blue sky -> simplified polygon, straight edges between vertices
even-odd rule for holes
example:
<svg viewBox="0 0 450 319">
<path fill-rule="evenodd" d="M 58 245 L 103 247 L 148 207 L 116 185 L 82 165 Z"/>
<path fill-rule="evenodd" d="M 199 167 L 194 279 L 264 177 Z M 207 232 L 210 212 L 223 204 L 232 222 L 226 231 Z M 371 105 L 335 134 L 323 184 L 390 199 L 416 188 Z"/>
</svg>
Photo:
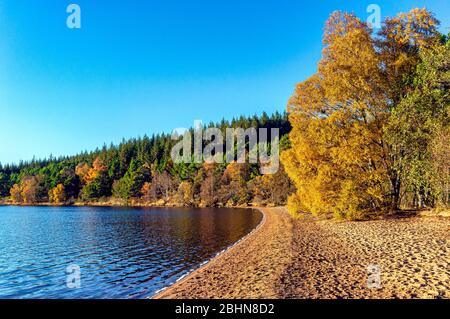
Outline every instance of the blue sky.
<svg viewBox="0 0 450 319">
<path fill-rule="evenodd" d="M 0 162 L 7 163 L 53 155 L 69 155 L 126 138 L 161 132 L 169 132 L 178 127 L 190 127 L 197 118 L 207 122 L 235 116 L 283 110 L 295 84 L 313 74 L 320 56 L 323 25 L 330 13 L 336 9 L 354 12 L 363 19 L 367 18 L 366 7 L 374 2 L 381 7 L 382 16 L 391 15 L 417 7 L 426 7 L 434 11 L 442 23 L 442 32 L 449 28 L 450 1 L 381 1 L 319 0 L 315 1 L 255 0 L 147 0 L 108 1 L 104 0 L 39 0 L 0 0 Z M 77 31 L 66 27 L 66 8 L 71 2 L 81 6 L 82 28 Z"/>
</svg>

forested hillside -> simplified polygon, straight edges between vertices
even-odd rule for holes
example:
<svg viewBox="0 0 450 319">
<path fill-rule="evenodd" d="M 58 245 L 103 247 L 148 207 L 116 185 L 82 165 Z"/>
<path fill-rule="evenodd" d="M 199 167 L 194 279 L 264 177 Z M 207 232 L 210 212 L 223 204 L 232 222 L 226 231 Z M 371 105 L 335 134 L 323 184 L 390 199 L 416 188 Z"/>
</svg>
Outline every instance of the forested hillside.
<svg viewBox="0 0 450 319">
<path fill-rule="evenodd" d="M 224 135 L 227 127 L 280 128 L 281 168 L 275 175 L 260 175 L 260 164 L 225 163 L 221 164 L 173 163 L 170 155 L 175 142 L 169 134 L 133 139 L 88 153 L 56 159 L 39 160 L 0 167 L 0 196 L 11 203 L 28 203 L 51 202 L 56 203 L 114 201 L 125 204 L 210 206 L 261 205 L 281 205 L 287 202 L 290 212 L 296 216 L 303 214 L 350 219 L 365 219 L 396 212 L 400 209 L 448 208 L 450 200 L 450 46 L 449 37 L 438 31 L 439 21 L 427 9 L 415 9 L 386 19 L 377 33 L 353 14 L 334 12 L 326 22 L 323 40 L 323 50 L 316 74 L 298 84 L 286 107 L 289 113 L 246 117 L 207 126 L 220 128 Z"/>
<path fill-rule="evenodd" d="M 288 195 L 292 190 L 292 186 L 282 167 L 276 175 L 260 175 L 259 164 L 247 164 L 229 163 L 217 164 L 173 163 L 171 157 L 171 150 L 177 141 L 172 139 L 170 134 L 161 134 L 150 137 L 146 136 L 125 141 L 117 145 L 103 146 L 103 148 L 69 157 L 53 158 L 23 162 L 17 165 L 5 165 L 0 168 L 0 194 L 4 201 L 19 204 L 31 204 L 51 202 L 58 204 L 72 203 L 76 201 L 90 203 L 107 202 L 122 204 L 213 206 L 223 206 L 246 205 L 252 202 L 262 205 L 269 204 L 276 205 L 285 204 Z M 242 117 L 229 121 L 223 120 L 219 123 L 211 123 L 204 127 L 218 127 L 225 134 L 225 128 L 279 128 L 281 149 L 288 147 L 287 133 L 291 130 L 286 114 L 275 113 L 271 117 L 264 113 L 260 116 Z"/>
</svg>

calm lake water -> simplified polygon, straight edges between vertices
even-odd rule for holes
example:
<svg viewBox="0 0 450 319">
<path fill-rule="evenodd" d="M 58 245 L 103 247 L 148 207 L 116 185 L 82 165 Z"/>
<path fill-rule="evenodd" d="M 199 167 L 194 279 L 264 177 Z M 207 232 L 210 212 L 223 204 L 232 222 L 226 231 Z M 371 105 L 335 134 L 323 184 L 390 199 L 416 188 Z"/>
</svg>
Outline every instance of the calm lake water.
<svg viewBox="0 0 450 319">
<path fill-rule="evenodd" d="M 209 259 L 247 234 L 258 225 L 262 217 L 258 211 L 243 209 L 157 209 L 69 207 L 14 207 L 0 206 L 0 298 L 144 298 L 152 296 L 158 290 L 169 285 L 188 272 Z M 80 288 L 67 288 L 67 280 L 71 274 L 66 271 L 69 265 L 76 265 L 80 267 Z"/>
</svg>

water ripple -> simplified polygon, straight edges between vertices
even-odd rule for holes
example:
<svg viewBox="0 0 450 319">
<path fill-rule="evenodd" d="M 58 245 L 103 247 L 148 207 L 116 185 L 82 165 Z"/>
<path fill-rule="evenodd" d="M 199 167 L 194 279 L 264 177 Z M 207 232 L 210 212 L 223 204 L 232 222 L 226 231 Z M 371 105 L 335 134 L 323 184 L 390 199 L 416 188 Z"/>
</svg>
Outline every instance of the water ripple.
<svg viewBox="0 0 450 319">
<path fill-rule="evenodd" d="M 247 234 L 261 221 L 261 213 L 252 210 L 240 209 L 143 209 L 117 208 L 63 207 L 11 207 L 1 206 L 0 211 L 0 298 L 146 298 L 180 278 Z M 69 289 L 66 285 L 67 276 L 66 267 L 73 264 L 79 265 L 81 272 L 81 289 Z"/>
</svg>

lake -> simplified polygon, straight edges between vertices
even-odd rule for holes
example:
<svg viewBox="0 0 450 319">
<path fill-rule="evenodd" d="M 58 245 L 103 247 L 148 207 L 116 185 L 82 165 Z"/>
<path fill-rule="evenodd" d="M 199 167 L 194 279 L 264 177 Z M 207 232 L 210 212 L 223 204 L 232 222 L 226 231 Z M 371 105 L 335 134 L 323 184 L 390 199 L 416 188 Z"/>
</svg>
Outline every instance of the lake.
<svg viewBox="0 0 450 319">
<path fill-rule="evenodd" d="M 197 209 L 189 208 L 122 208 L 100 207 L 22 207 L 0 206 L 0 298 L 120 298 L 146 298 L 177 280 L 237 241 L 250 232 L 261 222 L 262 214 L 256 210 L 244 209 L 212 208 Z"/>
</svg>

